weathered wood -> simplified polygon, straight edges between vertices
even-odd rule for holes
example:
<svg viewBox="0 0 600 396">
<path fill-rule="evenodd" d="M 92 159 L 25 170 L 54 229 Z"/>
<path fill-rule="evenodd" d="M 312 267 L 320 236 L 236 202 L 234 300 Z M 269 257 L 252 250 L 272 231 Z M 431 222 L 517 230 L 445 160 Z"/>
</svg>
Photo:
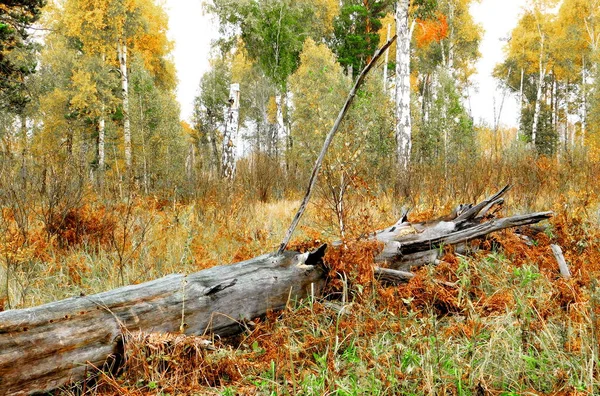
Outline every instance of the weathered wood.
<svg viewBox="0 0 600 396">
<path fill-rule="evenodd" d="M 464 229 L 457 230 L 455 222 L 440 222 L 435 226 L 421 233 L 389 238 L 385 243 L 384 249 L 376 258 L 376 262 L 387 262 L 391 268 L 395 268 L 396 263 L 408 262 L 404 258 L 413 254 L 423 255 L 423 252 L 430 252 L 430 257 L 434 257 L 433 251 L 447 245 L 454 245 L 461 244 L 476 239 L 484 237 L 489 234 L 497 231 L 509 228 L 536 223 L 549 218 L 552 216 L 552 212 L 541 212 L 537 213 L 520 215 L 497 219 L 474 225 Z"/>
<path fill-rule="evenodd" d="M 560 273 L 563 278 L 567 279 L 571 278 L 571 274 L 569 268 L 569 267 L 564 257 L 562 250 L 560 246 L 555 244 L 551 244 L 551 248 L 555 258 L 558 264 Z"/>
<path fill-rule="evenodd" d="M 435 264 L 441 255 L 443 246 L 452 245 L 456 251 L 466 252 L 470 249 L 469 241 L 482 238 L 489 234 L 503 229 L 538 223 L 552 216 L 552 212 L 544 212 L 514 216 L 505 218 L 486 220 L 492 210 L 496 211 L 504 202 L 503 195 L 512 188 L 508 185 L 499 191 L 476 205 L 460 205 L 448 215 L 437 219 L 418 223 L 409 223 L 405 215 L 394 225 L 383 230 L 375 232 L 371 238 L 384 243 L 383 251 L 374 259 L 378 263 L 386 263 L 387 267 L 398 270 L 407 271 L 412 267 L 430 264 Z"/>
<path fill-rule="evenodd" d="M 376 279 L 382 282 L 392 284 L 396 284 L 405 283 L 409 281 L 415 276 L 413 273 L 405 271 L 391 269 L 387 268 L 383 268 L 375 266 L 374 269 L 374 275 Z"/>
<path fill-rule="evenodd" d="M 425 251 L 412 253 L 399 256 L 392 261 L 389 257 L 391 256 L 395 256 L 397 247 L 394 245 L 384 245 L 384 252 L 380 253 L 375 259 L 375 263 L 382 263 L 386 262 L 391 268 L 402 271 L 409 271 L 412 269 L 427 265 L 437 265 L 441 262 L 440 259 L 445 253 L 443 249 L 438 248 Z M 471 253 L 477 249 L 477 247 L 473 247 L 468 243 L 460 243 L 452 246 L 452 250 L 454 253 L 463 255 Z M 385 249 L 389 250 L 386 253 Z"/>
<path fill-rule="evenodd" d="M 494 202 L 499 201 L 504 194 L 511 189 L 511 185 L 507 185 L 495 194 L 483 201 L 467 210 L 456 218 L 457 222 L 462 222 L 467 221 L 476 217 L 481 216 L 488 210 L 493 206 Z"/>
<path fill-rule="evenodd" d="M 266 255 L 232 265 L 215 267 L 190 275 L 171 275 L 146 283 L 124 287 L 96 295 L 76 297 L 28 309 L 0 312 L 0 395 L 17 395 L 48 391 L 70 382 L 83 379 L 89 363 L 101 368 L 111 355 L 118 354 L 123 333 L 133 331 L 156 332 L 181 332 L 197 335 L 209 332 L 223 336 L 238 332 L 243 322 L 262 315 L 268 310 L 283 308 L 289 301 L 306 297 L 311 291 L 311 283 L 316 294 L 324 285 L 325 272 L 320 265 L 306 265 L 319 262 L 325 252 L 323 247 L 314 254 L 285 252 L 281 255 Z"/>
</svg>

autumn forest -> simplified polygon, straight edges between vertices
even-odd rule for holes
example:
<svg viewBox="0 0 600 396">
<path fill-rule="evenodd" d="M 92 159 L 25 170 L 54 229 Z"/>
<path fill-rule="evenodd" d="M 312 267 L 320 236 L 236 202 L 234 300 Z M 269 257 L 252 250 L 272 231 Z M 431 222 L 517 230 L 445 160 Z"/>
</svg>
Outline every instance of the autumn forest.
<svg viewBox="0 0 600 396">
<path fill-rule="evenodd" d="M 191 117 L 182 118 L 177 93 L 178 81 L 167 6 L 160 0 L 10 0 L 0 2 L 0 396 L 48 392 L 57 395 L 426 395 L 591 395 L 600 393 L 600 21 L 600 0 L 526 0 L 503 46 L 503 58 L 488 77 L 497 85 L 492 120 L 478 119 L 471 110 L 486 29 L 471 12 L 479 0 L 202 0 L 203 13 L 218 28 L 208 56 L 210 67 L 200 78 Z M 502 121 L 505 112 L 514 111 L 515 126 Z"/>
</svg>

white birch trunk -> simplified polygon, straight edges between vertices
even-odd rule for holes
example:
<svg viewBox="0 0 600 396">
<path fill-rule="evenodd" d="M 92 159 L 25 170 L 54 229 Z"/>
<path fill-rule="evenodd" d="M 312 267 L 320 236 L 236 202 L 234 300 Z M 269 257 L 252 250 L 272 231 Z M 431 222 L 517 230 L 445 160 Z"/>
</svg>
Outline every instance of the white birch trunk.
<svg viewBox="0 0 600 396">
<path fill-rule="evenodd" d="M 239 118 L 240 85 L 236 83 L 230 85 L 230 92 L 229 107 L 226 112 L 226 117 L 225 128 L 223 137 L 222 162 L 223 176 L 231 180 L 235 174 L 237 139 L 238 141 Z"/>
<path fill-rule="evenodd" d="M 188 154 L 186 157 L 185 165 L 186 175 L 188 182 L 191 183 L 193 178 L 193 174 L 194 170 L 196 167 L 195 144 L 193 143 L 189 143 L 188 148 Z"/>
<path fill-rule="evenodd" d="M 273 137 L 273 140 L 272 144 L 275 150 L 276 156 L 277 156 L 280 138 L 284 138 L 285 128 L 283 114 L 283 96 L 278 94 L 275 98 L 276 104 L 276 132 Z"/>
<path fill-rule="evenodd" d="M 102 102 L 101 109 L 101 113 L 98 122 L 98 167 L 99 171 L 103 171 L 105 167 L 105 110 L 105 106 Z M 106 56 L 104 52 L 102 55 L 102 59 L 103 65 L 106 61 Z"/>
<path fill-rule="evenodd" d="M 448 4 L 449 8 L 448 13 L 448 21 L 449 29 L 447 42 L 448 48 L 447 64 L 446 65 L 449 71 L 451 76 L 454 77 L 455 73 L 454 66 L 454 46 L 455 30 L 454 26 L 455 22 L 454 18 L 455 16 L 455 6 L 453 1 L 449 1 Z"/>
<path fill-rule="evenodd" d="M 290 117 L 289 118 L 290 110 L 290 93 L 286 90 L 283 97 L 283 107 L 282 111 L 283 123 L 284 127 L 283 131 L 286 144 L 286 167 L 287 165 L 288 158 L 293 146 L 293 142 L 291 134 Z M 283 113 L 283 110 L 285 110 L 285 113 Z"/>
<path fill-rule="evenodd" d="M 537 130 L 541 108 L 542 90 L 543 82 L 545 74 L 545 69 L 542 64 L 543 60 L 543 50 L 540 54 L 539 67 L 539 74 L 538 87 L 536 96 L 536 100 L 534 114 L 531 139 L 534 147 L 535 147 Z"/>
<path fill-rule="evenodd" d="M 143 176 L 144 192 L 148 195 L 149 187 L 148 166 L 148 162 L 146 152 L 146 146 L 144 126 L 145 125 L 144 114 L 144 108 L 143 104 L 144 102 L 140 94 L 139 103 L 140 117 L 139 130 L 139 134 L 141 138 L 142 144 L 143 171 Z"/>
<path fill-rule="evenodd" d="M 521 71 L 520 84 L 518 99 L 519 110 L 518 121 L 518 127 L 516 135 L 516 140 L 518 141 L 519 140 L 521 120 L 523 111 L 524 79 L 524 70 L 522 67 Z"/>
<path fill-rule="evenodd" d="M 122 95 L 123 117 L 124 143 L 125 160 L 128 171 L 131 169 L 132 161 L 131 134 L 129 107 L 128 72 L 127 67 L 127 46 L 122 39 L 120 40 L 117 47 L 118 51 L 119 64 L 121 76 Z"/>
<path fill-rule="evenodd" d="M 410 31 L 408 23 L 409 0 L 398 0 L 396 10 L 396 28 L 397 40 L 396 63 L 396 128 L 395 132 L 397 145 L 397 159 L 399 166 L 403 169 L 407 169 L 410 162 L 411 146 L 411 127 L 410 104 Z"/>
<path fill-rule="evenodd" d="M 105 165 L 105 119 L 103 114 L 98 121 L 98 169 L 103 172 Z"/>
<path fill-rule="evenodd" d="M 553 75 L 552 90 L 551 107 L 552 105 L 552 120 L 553 128 L 558 131 L 558 85 L 557 80 L 555 75 Z"/>
<path fill-rule="evenodd" d="M 582 112 L 581 119 L 581 136 L 580 138 L 581 142 L 581 146 L 584 147 L 585 143 L 585 139 L 587 124 L 587 103 L 586 78 L 586 74 L 585 61 L 583 58 L 582 63 L 582 69 L 581 74 L 582 83 L 581 81 L 582 87 L 582 105 L 581 114 Z"/>
</svg>

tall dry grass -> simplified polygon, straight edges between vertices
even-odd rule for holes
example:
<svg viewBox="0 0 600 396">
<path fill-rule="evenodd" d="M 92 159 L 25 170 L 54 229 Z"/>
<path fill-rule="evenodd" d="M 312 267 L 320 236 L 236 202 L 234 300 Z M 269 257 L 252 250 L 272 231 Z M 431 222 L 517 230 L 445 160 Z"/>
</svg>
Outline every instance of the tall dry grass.
<svg viewBox="0 0 600 396">
<path fill-rule="evenodd" d="M 599 163 L 577 151 L 555 158 L 539 157 L 525 150 L 512 149 L 497 157 L 466 157 L 450 165 L 444 178 L 444 164 L 417 164 L 405 175 L 390 170 L 378 181 L 364 174 L 353 179 L 344 197 L 344 225 L 349 244 L 367 232 L 394 223 L 405 206 L 411 207 L 410 218 L 417 221 L 443 214 L 459 203 L 476 201 L 511 183 L 503 215 L 550 209 L 556 213 L 545 232 L 531 234 L 532 246 L 509 230 L 483 241 L 480 252 L 467 258 L 448 251 L 441 266 L 419 270 L 415 279 L 405 286 L 383 287 L 374 282 L 368 270 L 369 247 L 350 254 L 329 254 L 330 264 L 341 273 L 331 285 L 346 290 L 350 298 L 343 310 L 325 300 L 292 302 L 287 310 L 256 321 L 256 328 L 233 340 L 214 340 L 217 351 L 198 349 L 193 339 L 183 341 L 178 350 L 169 336 L 142 338 L 129 349 L 129 364 L 120 376 L 106 377 L 85 389 L 87 394 L 561 394 L 599 394 L 598 343 L 600 236 Z M 146 196 L 134 186 L 106 179 L 101 188 L 86 181 L 86 173 L 75 168 L 55 170 L 51 183 L 47 171 L 37 173 L 39 182 L 13 188 L 15 173 L 7 168 L 0 173 L 3 188 L 0 251 L 0 308 L 21 308 L 84 293 L 89 294 L 178 272 L 188 273 L 252 257 L 275 250 L 296 209 L 302 189 L 302 175 L 295 175 L 295 186 L 278 181 L 285 174 L 279 167 L 275 178 L 265 179 L 266 162 L 256 169 L 243 165 L 233 185 L 213 179 L 195 182 L 195 191 L 158 191 Z M 332 209 L 331 188 L 322 183 L 295 237 L 294 246 L 330 241 L 340 237 L 339 217 Z M 574 275 L 570 281 L 561 280 L 548 244 L 560 243 Z"/>
</svg>

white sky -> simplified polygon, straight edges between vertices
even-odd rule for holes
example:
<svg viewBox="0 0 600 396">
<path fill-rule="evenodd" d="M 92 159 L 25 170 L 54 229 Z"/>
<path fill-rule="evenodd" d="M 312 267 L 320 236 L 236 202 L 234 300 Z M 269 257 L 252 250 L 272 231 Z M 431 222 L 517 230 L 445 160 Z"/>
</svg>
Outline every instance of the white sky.
<svg viewBox="0 0 600 396">
<path fill-rule="evenodd" d="M 169 24 L 169 36 L 175 43 L 174 57 L 179 81 L 177 96 L 181 106 L 181 118 L 189 121 L 191 117 L 194 97 L 197 95 L 200 78 L 209 67 L 208 60 L 211 40 L 217 37 L 217 24 L 207 15 L 203 15 L 202 4 L 204 0 L 165 0 L 170 19 Z M 503 95 L 496 82 L 491 76 L 494 66 L 502 61 L 504 41 L 516 24 L 519 15 L 527 0 L 482 0 L 472 6 L 471 11 L 476 21 L 482 25 L 485 31 L 480 50 L 482 57 L 476 65 L 478 73 L 473 78 L 477 91 L 469 93 L 471 97 L 470 104 L 473 116 L 476 122 L 484 121 L 492 125 L 494 117 L 494 105 L 498 110 Z M 517 105 L 515 97 L 507 96 L 503 105 L 501 123 L 507 126 L 516 126 L 517 112 Z"/>
<path fill-rule="evenodd" d="M 189 122 L 192 114 L 194 97 L 198 94 L 198 88 L 201 76 L 209 69 L 209 60 L 210 42 L 218 36 L 218 26 L 209 15 L 204 15 L 202 7 L 203 0 L 165 0 L 166 9 L 169 15 L 169 37 L 175 44 L 173 55 L 177 71 L 178 82 L 177 97 L 181 107 L 181 118 Z"/>
<path fill-rule="evenodd" d="M 494 118 L 494 108 L 499 109 L 502 101 L 503 92 L 498 87 L 498 83 L 491 75 L 495 66 L 504 59 L 503 48 L 510 33 L 516 25 L 523 8 L 526 4 L 526 0 L 483 0 L 472 5 L 471 12 L 476 22 L 480 23 L 484 29 L 484 36 L 480 48 L 482 56 L 475 66 L 477 73 L 472 79 L 477 88 L 477 92 L 471 92 L 470 104 L 475 122 L 478 123 L 482 120 L 492 126 Z M 500 123 L 506 126 L 516 126 L 518 109 L 516 96 L 507 95 L 502 109 Z"/>
</svg>

